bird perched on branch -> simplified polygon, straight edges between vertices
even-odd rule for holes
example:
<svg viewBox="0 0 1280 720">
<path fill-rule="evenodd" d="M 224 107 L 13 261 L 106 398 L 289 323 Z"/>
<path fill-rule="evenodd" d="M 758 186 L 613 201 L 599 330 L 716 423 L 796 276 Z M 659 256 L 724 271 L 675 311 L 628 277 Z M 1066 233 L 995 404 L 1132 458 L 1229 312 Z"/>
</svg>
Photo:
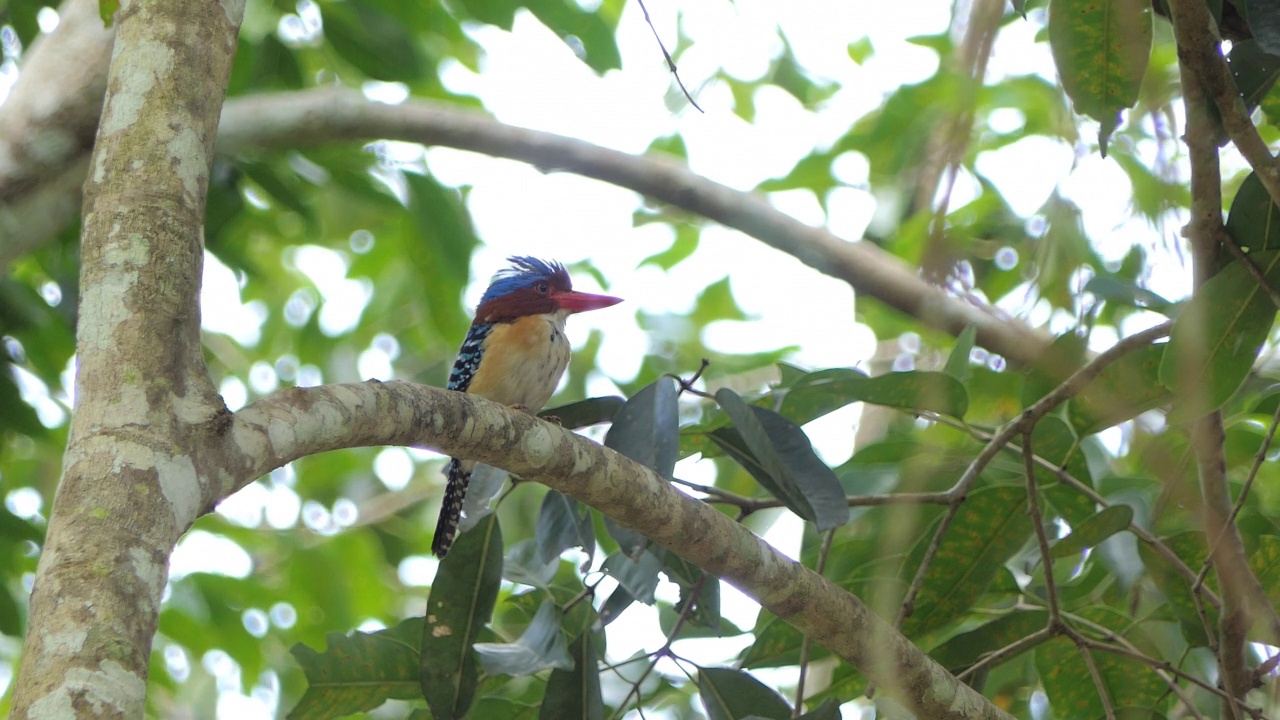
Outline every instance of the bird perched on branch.
<svg viewBox="0 0 1280 720">
<path fill-rule="evenodd" d="M 510 257 L 510 267 L 497 273 L 478 304 L 474 320 L 457 356 L 447 385 L 448 389 L 466 392 L 531 412 L 538 412 L 553 394 L 570 360 L 570 346 L 563 329 L 570 314 L 608 307 L 621 302 L 620 298 L 574 291 L 564 265 L 528 257 Z M 447 484 L 431 548 L 437 557 L 444 558 L 455 540 L 474 462 L 452 457 L 447 469 Z"/>
</svg>

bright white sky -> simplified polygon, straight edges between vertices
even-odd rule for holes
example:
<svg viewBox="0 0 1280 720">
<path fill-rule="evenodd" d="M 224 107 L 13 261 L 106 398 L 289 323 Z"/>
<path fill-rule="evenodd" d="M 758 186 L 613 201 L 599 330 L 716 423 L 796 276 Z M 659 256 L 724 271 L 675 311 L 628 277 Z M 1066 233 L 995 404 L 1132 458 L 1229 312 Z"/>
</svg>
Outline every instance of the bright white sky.
<svg viewBox="0 0 1280 720">
<path fill-rule="evenodd" d="M 478 26 L 472 33 L 487 52 L 480 75 L 447 61 L 442 70 L 448 88 L 478 96 L 500 121 L 577 137 L 626 152 L 642 152 L 654 138 L 677 132 L 684 138 L 693 171 L 744 191 L 786 172 L 806 153 L 830 144 L 895 88 L 930 77 L 938 65 L 935 53 L 906 42 L 907 37 L 946 32 L 951 5 L 947 0 L 920 0 L 888 13 L 877 3 L 806 0 L 670 3 L 648 0 L 650 14 L 669 49 L 676 45 L 676 10 L 692 46 L 678 59 L 682 77 L 706 113 L 689 109 L 673 83 L 637 3 L 627 3 L 617 35 L 624 68 L 599 78 L 574 56 L 569 47 L 526 12 L 519 13 L 513 32 Z M 669 273 L 636 267 L 643 258 L 668 248 L 674 234 L 660 226 L 631 227 L 640 197 L 629 191 L 569 174 L 544 174 L 523 164 L 444 149 L 426 152 L 429 169 L 445 184 L 473 186 L 468 203 L 484 246 L 476 254 L 468 300 L 474 304 L 491 275 L 511 254 L 527 254 L 569 262 L 589 258 L 627 305 L 573 318 L 568 331 L 580 343 L 592 327 L 609 327 L 599 357 L 605 376 L 633 378 L 650 340 L 632 322 L 634 311 L 686 313 L 702 288 L 729 275 L 735 297 L 752 320 L 707 327 L 705 341 L 715 349 L 734 354 L 800 345 L 792 362 L 809 367 L 856 366 L 874 353 L 874 333 L 855 322 L 852 289 L 735 231 L 706 227 L 697 253 Z M 1088 150 L 1045 138 L 1030 138 L 979 158 L 979 168 L 999 186 L 1016 212 L 1030 216 L 1056 187 L 1083 207 L 1087 230 L 1107 257 L 1122 257 L 1132 243 L 1159 244 L 1152 228 L 1129 218 L 1129 183 L 1117 165 Z M 756 93 L 757 121 L 749 125 L 734 114 L 729 89 L 710 78 L 719 68 L 744 81 L 760 78 L 782 46 L 774 27 L 780 27 L 804 68 L 842 88 L 814 114 L 777 87 Z M 831 191 L 829 218 L 808 190 L 770 195 L 777 208 L 853 241 L 859 238 L 876 207 L 866 188 L 866 160 L 852 154 L 837 166 L 848 186 Z M 283 472 L 278 483 L 254 485 L 221 506 L 225 515 L 246 525 L 297 526 L 333 531 L 355 520 L 352 508 L 304 508 Z M 322 292 L 322 323 L 337 332 L 354 323 L 370 292 L 367 280 L 348 278 L 342 255 L 318 247 L 301 250 L 293 258 Z M 232 272 L 208 257 L 203 298 L 205 328 L 253 344 L 264 313 L 284 310 L 241 305 Z M 271 717 L 277 709 L 279 683 L 268 674 L 249 696 L 239 693 L 238 671 L 225 655 L 190 660 L 179 652 L 168 658 L 177 676 L 198 661 L 220 676 L 219 718 Z M 1039 23 L 1015 22 L 998 36 L 989 76 L 1036 73 L 1055 78 L 1047 46 L 1033 42 Z M 251 572 L 251 559 L 233 543 L 199 531 L 187 537 L 172 561 L 175 576 L 199 569 L 244 576 Z M 617 659 L 662 645 L 653 610 L 637 605 L 610 627 L 610 657 Z M 836 465 L 850 456 L 857 413 L 846 409 L 806 427 L 823 458 Z M 403 486 L 426 454 L 388 448 L 374 469 L 391 490 Z M 678 642 L 677 653 L 694 660 L 720 663 L 743 647 L 746 641 Z M 390 378 L 398 350 L 392 338 L 384 338 L 361 357 L 361 373 Z M 788 555 L 798 553 L 798 520 L 782 514 L 766 537 Z M 752 627 L 757 606 L 726 587 L 723 612 L 740 627 Z M 1156 279 L 1151 289 L 1172 299 L 1188 293 L 1184 272 L 1169 272 Z M 406 582 L 426 585 L 434 574 L 434 559 L 408 560 L 400 572 Z M 847 46 L 865 36 L 872 39 L 875 54 L 861 67 L 850 59 Z M 269 392 L 278 381 L 266 365 L 247 379 L 254 391 Z M 248 387 L 238 379 L 222 386 L 233 408 L 245 403 Z M 962 178 L 952 199 L 957 206 L 973 198 L 973 179 Z M 696 463 L 683 463 L 677 472 L 688 479 L 711 479 Z M 593 395 L 617 392 L 612 382 L 602 375 L 590 381 Z M 794 672 L 756 673 L 763 681 L 794 683 Z M 1042 309 L 1011 307 L 1039 323 L 1049 319 Z M 992 120 L 1017 128 L 1022 117 L 1010 110 Z M 395 87 L 372 86 L 370 96 L 395 98 Z M 268 613 L 273 622 L 290 623 L 288 611 L 277 608 Z M 263 608 L 245 622 L 259 628 L 269 615 Z M 0 100 L 7 93 L 6 72 L 0 69 Z M 314 17 L 314 5 L 299 4 L 303 18 Z M 397 154 L 420 154 L 418 149 L 397 147 Z M 590 278 L 578 278 L 579 287 L 592 290 Z M 320 382 L 319 370 L 309 369 L 309 381 Z"/>
</svg>

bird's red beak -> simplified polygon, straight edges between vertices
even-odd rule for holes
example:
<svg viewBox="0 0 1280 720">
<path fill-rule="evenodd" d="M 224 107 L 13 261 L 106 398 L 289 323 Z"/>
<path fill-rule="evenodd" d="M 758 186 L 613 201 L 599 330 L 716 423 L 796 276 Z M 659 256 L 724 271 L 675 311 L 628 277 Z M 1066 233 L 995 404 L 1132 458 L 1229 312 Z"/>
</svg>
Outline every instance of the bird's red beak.
<svg viewBox="0 0 1280 720">
<path fill-rule="evenodd" d="M 622 302 L 622 298 L 572 291 L 554 294 L 554 298 L 561 308 L 575 313 L 605 308 Z"/>
</svg>

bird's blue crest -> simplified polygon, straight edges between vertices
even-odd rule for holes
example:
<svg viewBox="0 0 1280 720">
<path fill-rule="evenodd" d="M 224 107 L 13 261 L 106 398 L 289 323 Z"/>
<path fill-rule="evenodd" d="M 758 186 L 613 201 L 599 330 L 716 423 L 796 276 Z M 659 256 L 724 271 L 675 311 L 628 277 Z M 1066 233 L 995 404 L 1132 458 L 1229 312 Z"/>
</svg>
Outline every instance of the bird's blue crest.
<svg viewBox="0 0 1280 720">
<path fill-rule="evenodd" d="M 480 301 L 481 305 L 514 291 L 529 287 L 540 281 L 549 281 L 568 289 L 570 285 L 568 274 L 563 265 L 553 261 L 549 262 L 528 256 L 512 256 L 507 259 L 512 265 L 496 273 Z"/>
</svg>

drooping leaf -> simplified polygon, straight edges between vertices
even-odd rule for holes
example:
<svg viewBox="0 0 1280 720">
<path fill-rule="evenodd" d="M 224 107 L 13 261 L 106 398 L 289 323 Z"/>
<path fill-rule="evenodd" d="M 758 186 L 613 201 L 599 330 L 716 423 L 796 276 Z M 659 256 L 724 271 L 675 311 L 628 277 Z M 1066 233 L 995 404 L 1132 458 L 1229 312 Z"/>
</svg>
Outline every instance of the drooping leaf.
<svg viewBox="0 0 1280 720">
<path fill-rule="evenodd" d="M 594 645 L 591 632 L 584 632 L 568 644 L 574 666 L 570 669 L 557 669 L 552 671 L 541 703 L 540 720 L 604 720 L 605 715 L 599 676 L 599 654 Z"/>
<path fill-rule="evenodd" d="M 1203 284 L 1175 320 L 1159 371 L 1160 381 L 1171 390 L 1176 400 L 1172 416 L 1175 421 L 1190 421 L 1223 406 L 1245 380 L 1271 327 L 1277 308 L 1241 262 L 1232 262 Z M 1280 250 L 1250 254 L 1251 258 L 1274 288 L 1280 280 Z"/>
<path fill-rule="evenodd" d="M 955 636 L 929 652 L 935 660 L 954 673 L 960 673 L 989 653 L 1005 647 L 1046 627 L 1048 616 L 1047 611 L 1031 610 L 1011 612 L 973 630 Z M 1010 656 L 1005 661 L 1013 661 L 1018 656 Z"/>
<path fill-rule="evenodd" d="M 1035 455 L 1065 470 L 1078 480 L 1087 485 L 1093 485 L 1088 465 L 1079 449 L 1078 438 L 1069 424 L 1058 416 L 1052 415 L 1041 419 L 1032 430 L 1032 448 Z M 1036 478 L 1045 496 L 1069 523 L 1078 523 L 1093 515 L 1096 509 L 1092 500 L 1081 492 L 1058 481 L 1056 473 L 1038 463 L 1034 466 Z M 1021 447 L 1022 438 L 1018 437 L 1014 442 Z"/>
<path fill-rule="evenodd" d="M 1075 332 L 1068 332 L 1057 337 L 1043 353 L 1036 358 L 1027 372 L 1022 394 L 1023 408 L 1030 406 L 1053 390 L 1084 364 L 1087 347 L 1087 341 L 1083 336 Z"/>
<path fill-rule="evenodd" d="M 751 465 L 743 465 L 758 479 L 768 475 L 779 498 L 800 509 L 801 516 L 814 521 L 820 532 L 842 525 L 849 520 L 849 512 L 843 490 L 834 472 L 817 457 L 808 438 L 798 426 L 778 413 L 744 403 L 732 390 L 722 389 L 716 393 L 717 401 L 734 422 L 734 427 L 752 458 Z M 712 434 L 718 440 L 727 434 L 727 428 Z"/>
<path fill-rule="evenodd" d="M 618 581 L 619 585 L 624 588 L 637 600 L 646 604 L 654 604 L 654 592 L 658 583 L 658 575 L 663 565 L 662 559 L 651 550 L 647 550 L 636 561 L 619 552 L 609 555 L 602 564 L 601 570 Z"/>
<path fill-rule="evenodd" d="M 422 636 L 422 618 L 410 618 L 391 628 L 371 633 L 354 632 L 349 635 L 330 633 L 327 637 L 328 648 L 323 652 L 318 652 L 301 643 L 294 645 L 291 652 L 307 677 L 309 688 L 288 716 L 291 720 L 338 717 L 374 709 L 389 699 L 410 699 L 422 696 L 419 681 L 419 647 Z"/>
<path fill-rule="evenodd" d="M 1138 553 L 1152 580 L 1166 598 L 1168 607 L 1179 621 L 1183 632 L 1193 644 L 1202 645 L 1207 643 L 1203 625 L 1190 589 L 1190 581 L 1176 569 L 1173 562 L 1145 543 L 1139 543 Z M 1203 532 L 1184 532 L 1161 538 L 1162 542 L 1172 550 L 1184 563 L 1195 571 L 1208 555 Z M 1204 611 L 1208 614 L 1210 627 L 1217 627 L 1217 613 L 1212 606 L 1205 604 Z M 1210 589 L 1216 588 L 1216 574 L 1211 570 L 1205 582 Z"/>
<path fill-rule="evenodd" d="M 503 578 L 514 583 L 519 583 L 545 589 L 549 587 L 556 574 L 559 564 L 559 556 L 546 560 L 542 560 L 535 539 L 526 539 L 515 544 L 505 554 L 503 568 Z"/>
<path fill-rule="evenodd" d="M 434 716 L 438 718 L 461 718 L 474 700 L 478 677 L 473 645 L 481 628 L 489 621 L 496 603 L 503 565 L 503 546 L 501 529 L 496 516 L 491 514 L 470 532 L 461 534 L 448 554 L 440 563 L 428 598 L 426 620 L 423 626 L 420 679 L 423 692 Z"/>
<path fill-rule="evenodd" d="M 1096 514 L 1073 528 L 1070 534 L 1053 545 L 1050 553 L 1053 558 L 1061 558 L 1077 554 L 1088 548 L 1094 547 L 1113 535 L 1128 528 L 1133 518 L 1133 509 L 1126 505 L 1112 505 L 1100 511 Z"/>
<path fill-rule="evenodd" d="M 679 421 L 677 407 L 678 394 L 673 379 L 663 377 L 641 389 L 618 410 L 605 437 L 605 445 L 648 467 L 664 478 L 670 478 L 677 459 L 679 439 Z"/>
<path fill-rule="evenodd" d="M 583 548 L 590 556 L 595 546 L 594 529 L 589 512 L 580 502 L 555 490 L 549 490 L 544 497 L 540 510 L 536 534 L 536 540 L 539 556 L 545 563 L 557 558 L 566 550 L 575 547 Z"/>
<path fill-rule="evenodd" d="M 467 532 L 477 524 L 480 520 L 491 512 L 490 504 L 502 489 L 509 475 L 508 471 L 481 463 L 475 463 L 463 503 L 463 516 L 459 523 L 459 532 Z"/>
<path fill-rule="evenodd" d="M 473 647 L 482 668 L 490 675 L 526 676 L 549 669 L 571 670 L 574 666 L 565 638 L 561 633 L 561 615 L 554 600 L 546 598 L 520 638 L 511 643 L 475 643 Z"/>
<path fill-rule="evenodd" d="M 324 11 L 324 35 L 336 51 L 349 63 L 372 78 L 385 81 L 415 82 L 426 75 L 429 65 L 419 49 L 417 42 L 400 21 L 369 3 L 326 3 Z"/>
<path fill-rule="evenodd" d="M 1035 662 L 1056 717 L 1105 717 L 1104 705 L 1081 653 L 1086 651 L 1065 637 L 1057 637 L 1039 646 L 1035 651 Z M 1160 716 L 1151 712 L 1168 688 L 1139 661 L 1110 653 L 1093 651 L 1092 657 L 1111 706 L 1115 710 L 1117 718 L 1141 718 L 1145 720 Z"/>
<path fill-rule="evenodd" d="M 1078 113 L 1091 117 L 1100 123 L 1099 145 L 1102 156 L 1106 157 L 1108 138 L 1119 124 L 1121 111 L 1136 104 L 1150 54 L 1153 34 L 1150 4 L 1144 0 L 1051 0 L 1048 27 L 1050 44 L 1063 87 Z"/>
<path fill-rule="evenodd" d="M 1236 81 L 1237 88 L 1248 112 L 1252 113 L 1280 77 L 1280 59 L 1275 52 L 1267 52 L 1257 38 L 1234 42 L 1226 57 L 1229 67 Z"/>
<path fill-rule="evenodd" d="M 697 681 L 701 702 L 710 720 L 744 720 L 750 717 L 767 718 L 771 720 L 789 720 L 792 712 L 788 703 L 774 691 L 746 672 L 725 668 L 712 668 L 704 667 L 699 669 Z"/>
<path fill-rule="evenodd" d="M 1072 425 L 1081 437 L 1089 435 L 1133 418 L 1170 400 L 1170 392 L 1160 383 L 1159 372 L 1166 345 L 1159 344 L 1147 346 L 1126 355 L 1107 367 L 1075 396 L 1069 400 L 1068 408 Z"/>
</svg>

